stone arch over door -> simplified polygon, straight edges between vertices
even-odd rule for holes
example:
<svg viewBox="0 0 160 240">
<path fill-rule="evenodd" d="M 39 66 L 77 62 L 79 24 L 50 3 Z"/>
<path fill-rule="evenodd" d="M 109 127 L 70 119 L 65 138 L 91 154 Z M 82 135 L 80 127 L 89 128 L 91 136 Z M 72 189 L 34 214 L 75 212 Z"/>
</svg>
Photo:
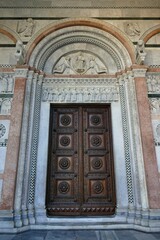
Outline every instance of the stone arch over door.
<svg viewBox="0 0 160 240">
<path fill-rule="evenodd" d="M 98 20 L 78 19 L 71 20 L 63 20 L 56 24 L 51 24 L 47 26 L 35 35 L 30 41 L 26 47 L 27 55 L 27 63 L 32 66 L 49 74 L 53 74 L 57 63 L 61 64 L 62 60 L 65 58 L 74 58 L 74 54 L 85 54 L 87 59 L 90 55 L 90 59 L 96 59 L 99 63 L 104 68 L 108 69 L 107 73 L 115 73 L 125 69 L 135 63 L 135 51 L 134 47 L 132 43 L 124 33 L 114 26 L 108 23 L 102 23 Z M 75 74 L 74 71 L 76 69 L 72 69 L 72 71 L 67 74 Z M 90 74 L 90 72 L 85 72 L 86 74 Z M 74 65 L 74 61 L 70 64 Z M 93 60 L 91 64 L 93 65 Z"/>
</svg>

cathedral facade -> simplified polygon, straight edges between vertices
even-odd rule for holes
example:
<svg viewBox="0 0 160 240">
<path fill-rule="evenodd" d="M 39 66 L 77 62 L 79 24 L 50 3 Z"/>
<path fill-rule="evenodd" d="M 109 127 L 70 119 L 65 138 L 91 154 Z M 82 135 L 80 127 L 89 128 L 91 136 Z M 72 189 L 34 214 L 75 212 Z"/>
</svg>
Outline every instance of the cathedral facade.
<svg viewBox="0 0 160 240">
<path fill-rule="evenodd" d="M 37 0 L 23 3 L 2 2 L 0 8 L 0 152 L 0 232 L 15 232 L 33 229 L 119 229 L 126 228 L 147 231 L 160 231 L 160 59 L 160 38 L 159 1 L 122 1 L 83 1 L 42 1 Z"/>
</svg>

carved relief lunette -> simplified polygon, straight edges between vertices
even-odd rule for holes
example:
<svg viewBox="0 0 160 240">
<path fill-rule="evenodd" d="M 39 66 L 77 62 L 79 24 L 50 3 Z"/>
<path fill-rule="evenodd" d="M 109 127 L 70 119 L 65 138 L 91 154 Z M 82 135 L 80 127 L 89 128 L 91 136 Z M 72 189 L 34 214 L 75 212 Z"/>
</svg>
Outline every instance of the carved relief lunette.
<svg viewBox="0 0 160 240">
<path fill-rule="evenodd" d="M 90 54 L 83 52 L 79 52 L 74 54 L 73 53 L 61 58 L 54 68 L 53 71 L 53 73 L 64 74 L 98 74 L 107 73 L 108 71 L 106 67 L 104 65 L 101 60 L 94 56 Z"/>
</svg>

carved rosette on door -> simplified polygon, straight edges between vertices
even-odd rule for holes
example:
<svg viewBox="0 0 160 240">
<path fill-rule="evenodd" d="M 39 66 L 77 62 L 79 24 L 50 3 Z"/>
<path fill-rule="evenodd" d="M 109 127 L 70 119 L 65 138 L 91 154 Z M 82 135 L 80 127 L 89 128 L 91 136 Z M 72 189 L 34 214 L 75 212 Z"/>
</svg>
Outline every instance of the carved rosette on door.
<svg viewBox="0 0 160 240">
<path fill-rule="evenodd" d="M 66 215 L 109 215 L 114 214 L 116 205 L 114 179 L 113 159 L 112 148 L 111 124 L 110 105 L 71 105 L 67 106 L 57 105 L 51 105 L 50 137 L 49 144 L 48 178 L 47 185 L 47 195 L 46 202 L 47 212 L 49 216 Z"/>
</svg>

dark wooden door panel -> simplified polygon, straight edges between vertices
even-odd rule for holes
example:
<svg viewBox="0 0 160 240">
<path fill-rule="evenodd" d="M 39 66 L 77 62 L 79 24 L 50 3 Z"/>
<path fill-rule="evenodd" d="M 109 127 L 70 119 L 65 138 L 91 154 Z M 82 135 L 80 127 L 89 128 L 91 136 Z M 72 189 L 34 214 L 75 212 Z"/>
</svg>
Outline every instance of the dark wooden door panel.
<svg viewBox="0 0 160 240">
<path fill-rule="evenodd" d="M 110 115 L 110 105 L 99 105 L 96 107 L 90 105 L 86 107 L 77 105 L 68 107 L 62 106 L 52 106 L 51 110 L 50 139 L 48 173 L 47 196 L 47 210 L 49 215 L 102 215 L 113 214 L 115 209 L 115 200 L 114 179 L 113 166 L 112 145 Z"/>
</svg>

